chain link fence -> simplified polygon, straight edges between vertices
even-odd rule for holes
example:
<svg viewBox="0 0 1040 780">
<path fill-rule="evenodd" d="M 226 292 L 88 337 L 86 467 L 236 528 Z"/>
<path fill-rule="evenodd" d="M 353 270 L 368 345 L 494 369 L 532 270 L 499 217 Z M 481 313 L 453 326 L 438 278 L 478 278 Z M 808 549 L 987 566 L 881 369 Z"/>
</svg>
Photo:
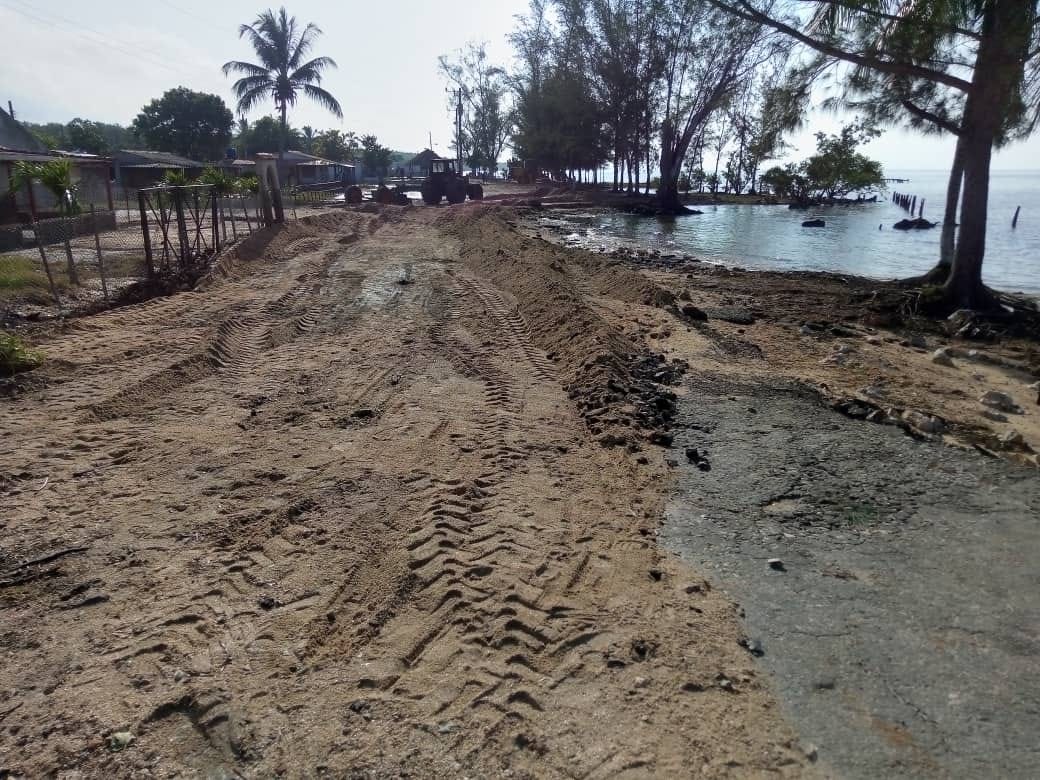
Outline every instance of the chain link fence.
<svg viewBox="0 0 1040 780">
<path fill-rule="evenodd" d="M 88 205 L 81 213 L 12 225 L 0 225 L 0 308 L 13 299 L 36 307 L 57 304 L 60 309 L 117 301 L 131 285 L 141 281 L 174 282 L 197 275 L 221 249 L 259 230 L 266 222 L 259 194 L 217 194 L 209 184 L 113 191 L 112 208 Z M 297 194 L 287 194 L 283 218 L 296 220 Z M 281 193 L 272 193 L 280 203 Z"/>
</svg>

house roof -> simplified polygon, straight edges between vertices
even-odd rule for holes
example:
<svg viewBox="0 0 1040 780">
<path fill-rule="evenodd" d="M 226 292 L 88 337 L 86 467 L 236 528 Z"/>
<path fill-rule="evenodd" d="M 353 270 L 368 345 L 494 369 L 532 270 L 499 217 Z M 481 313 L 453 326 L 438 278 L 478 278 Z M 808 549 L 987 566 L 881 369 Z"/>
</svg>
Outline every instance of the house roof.
<svg viewBox="0 0 1040 780">
<path fill-rule="evenodd" d="M 409 166 L 427 166 L 431 160 L 440 159 L 440 155 L 428 148 L 413 157 L 407 164 Z"/>
<path fill-rule="evenodd" d="M 353 167 L 351 164 L 327 159 L 297 150 L 286 150 L 284 153 L 284 162 L 295 167 L 305 165 L 318 167 L 325 166 Z M 271 156 L 277 157 L 277 154 Z"/>
<path fill-rule="evenodd" d="M 145 150 L 120 150 L 115 153 L 114 157 L 121 167 L 162 168 L 200 168 L 205 167 L 203 163 L 170 153 Z"/>
<path fill-rule="evenodd" d="M 46 147 L 6 111 L 0 108 L 0 146 L 10 150 L 14 150 L 26 152 L 47 153 Z"/>
<path fill-rule="evenodd" d="M 255 161 L 240 158 L 232 159 L 225 158 L 212 164 L 214 167 L 223 168 L 240 168 L 255 167 Z"/>
<path fill-rule="evenodd" d="M 112 161 L 108 158 L 92 155 L 77 154 L 56 150 L 49 152 L 32 152 L 8 148 L 0 145 L 0 161 L 9 162 L 17 162 L 21 161 L 32 162 L 48 162 L 54 160 L 66 158 L 71 160 L 75 165 L 83 165 L 108 166 Z"/>
</svg>

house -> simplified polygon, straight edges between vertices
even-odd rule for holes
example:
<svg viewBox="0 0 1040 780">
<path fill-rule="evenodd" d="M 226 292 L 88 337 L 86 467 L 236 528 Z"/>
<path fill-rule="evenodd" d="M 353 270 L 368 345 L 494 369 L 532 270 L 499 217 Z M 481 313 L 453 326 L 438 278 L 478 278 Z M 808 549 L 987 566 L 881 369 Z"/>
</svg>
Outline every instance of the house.
<svg viewBox="0 0 1040 780">
<path fill-rule="evenodd" d="M 299 186 L 317 184 L 327 182 L 341 182 L 345 180 L 348 185 L 356 183 L 356 165 L 330 160 L 295 150 L 286 150 L 279 165 L 279 176 L 284 186 Z"/>
<path fill-rule="evenodd" d="M 405 168 L 405 175 L 411 177 L 425 177 L 429 175 L 431 161 L 435 159 L 441 159 L 441 155 L 429 148 L 426 148 L 406 163 Z"/>
<path fill-rule="evenodd" d="M 44 163 L 65 158 L 71 162 L 72 180 L 76 186 L 78 199 L 83 204 L 97 204 L 112 209 L 111 159 L 96 155 L 58 150 L 49 150 L 7 112 L 0 108 L 0 223 L 26 223 L 33 219 L 40 219 L 58 215 L 58 201 L 52 193 L 38 183 L 16 193 L 11 191 L 10 183 L 16 166 L 19 162 Z"/>
<path fill-rule="evenodd" d="M 155 186 L 161 181 L 168 171 L 180 171 L 190 179 L 196 178 L 206 166 L 202 163 L 172 153 L 143 150 L 119 150 L 113 156 L 115 168 L 115 179 L 118 185 L 125 189 L 138 189 Z"/>
<path fill-rule="evenodd" d="M 255 174 L 255 169 L 256 165 L 254 161 L 245 159 L 231 158 L 225 158 L 209 166 L 236 177 L 249 174 Z"/>
</svg>

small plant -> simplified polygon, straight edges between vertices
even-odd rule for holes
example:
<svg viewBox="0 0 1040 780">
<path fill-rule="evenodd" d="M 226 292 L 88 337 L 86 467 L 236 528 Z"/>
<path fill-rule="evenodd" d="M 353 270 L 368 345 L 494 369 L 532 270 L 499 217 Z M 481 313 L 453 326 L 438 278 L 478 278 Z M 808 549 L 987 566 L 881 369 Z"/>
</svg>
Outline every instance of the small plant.
<svg viewBox="0 0 1040 780">
<path fill-rule="evenodd" d="M 71 162 L 65 158 L 42 163 L 22 161 L 16 163 L 10 178 L 10 192 L 31 188 L 33 182 L 38 182 L 53 195 L 62 214 L 67 216 L 80 213 L 81 209 L 77 198 L 79 185 L 72 181 L 72 169 Z"/>
<path fill-rule="evenodd" d="M 238 195 L 247 195 L 259 193 L 259 180 L 255 173 L 249 173 L 241 176 L 235 181 L 235 189 Z"/>
<path fill-rule="evenodd" d="M 845 508 L 844 513 L 844 521 L 847 526 L 866 526 L 880 522 L 880 510 L 876 507 L 866 504 L 855 504 Z"/>
<path fill-rule="evenodd" d="M 197 181 L 198 183 L 212 186 L 214 193 L 221 196 L 225 196 L 230 194 L 235 190 L 237 183 L 234 177 L 225 172 L 212 167 L 203 170 Z"/>
<path fill-rule="evenodd" d="M 0 331 L 0 376 L 9 376 L 35 368 L 42 363 L 43 357 L 39 351 L 31 349 L 20 337 Z"/>
<path fill-rule="evenodd" d="M 186 186 L 190 183 L 187 176 L 183 170 L 170 170 L 166 171 L 161 181 L 161 185 L 172 187 Z"/>
</svg>

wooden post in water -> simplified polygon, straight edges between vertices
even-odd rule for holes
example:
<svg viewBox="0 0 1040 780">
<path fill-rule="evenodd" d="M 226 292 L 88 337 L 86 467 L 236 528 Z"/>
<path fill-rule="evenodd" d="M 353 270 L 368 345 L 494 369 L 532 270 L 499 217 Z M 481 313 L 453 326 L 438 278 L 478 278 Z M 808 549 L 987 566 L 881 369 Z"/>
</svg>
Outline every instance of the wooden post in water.
<svg viewBox="0 0 1040 780">
<path fill-rule="evenodd" d="M 1017 206 L 1013 217 L 1012 224 L 1012 228 L 1014 229 L 1016 228 L 1021 208 L 1021 205 Z"/>
<path fill-rule="evenodd" d="M 95 245 L 99 271 L 102 287 L 104 299 L 107 303 L 109 300 L 109 295 L 106 276 L 104 268 L 102 252 L 100 243 L 99 232 L 95 207 L 92 203 L 91 208 L 91 218 L 95 241 Z"/>
<path fill-rule="evenodd" d="M 918 217 L 919 219 L 923 217 L 923 212 L 925 201 L 924 197 L 922 199 L 919 206 L 918 213 Z"/>
<path fill-rule="evenodd" d="M 58 294 L 56 287 L 46 254 L 44 244 L 40 236 L 35 218 L 32 218 L 32 224 L 41 258 L 49 284 L 51 292 L 60 311 L 62 308 L 61 300 Z"/>
</svg>

